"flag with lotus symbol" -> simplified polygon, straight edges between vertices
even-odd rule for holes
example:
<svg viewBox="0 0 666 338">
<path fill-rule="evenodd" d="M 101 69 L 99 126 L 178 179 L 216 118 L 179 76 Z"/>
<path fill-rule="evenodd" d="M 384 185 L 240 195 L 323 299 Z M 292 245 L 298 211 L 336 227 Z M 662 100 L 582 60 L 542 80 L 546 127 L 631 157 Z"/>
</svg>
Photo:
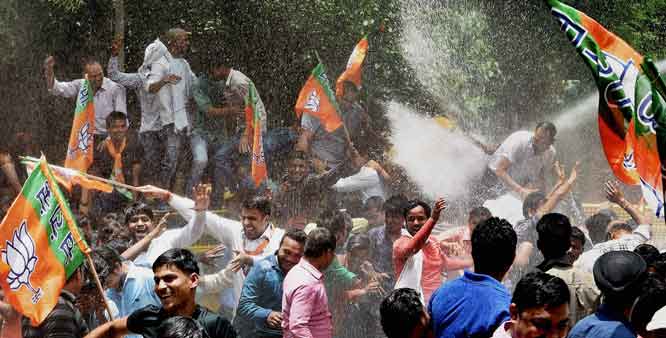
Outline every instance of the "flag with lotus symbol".
<svg viewBox="0 0 666 338">
<path fill-rule="evenodd" d="M 334 131 L 343 125 L 339 112 L 336 99 L 325 73 L 325 66 L 320 62 L 313 70 L 310 76 L 299 94 L 295 108 L 296 115 L 300 118 L 303 113 L 311 115 L 319 119 L 321 124 L 324 128 L 329 133 Z"/>
<path fill-rule="evenodd" d="M 262 133 L 262 127 L 261 114 L 257 109 L 257 105 L 259 97 L 254 84 L 251 81 L 245 99 L 245 108 L 246 126 L 251 127 L 252 135 L 252 148 L 251 175 L 256 187 L 259 187 L 262 181 L 267 180 L 267 168 L 264 155 Z"/>
<path fill-rule="evenodd" d="M 81 84 L 77 97 L 72 128 L 70 135 L 65 162 L 65 167 L 75 169 L 85 173 L 93 162 L 93 136 L 95 128 L 94 121 L 95 114 L 93 102 L 93 94 L 92 89 L 88 80 L 84 79 Z"/>
<path fill-rule="evenodd" d="M 653 63 L 634 50 L 631 46 L 597 22 L 583 13 L 556 0 L 546 0 L 550 6 L 552 15 L 559 21 L 562 30 L 591 70 L 599 91 L 599 102 L 598 119 L 601 142 L 610 167 L 617 178 L 625 184 L 640 185 L 646 202 L 659 218 L 664 216 L 664 191 L 663 172 L 666 159 L 662 154 L 666 153 L 665 133 L 664 90 L 663 82 Z"/>
<path fill-rule="evenodd" d="M 357 88 L 361 89 L 362 77 L 362 68 L 364 60 L 368 52 L 369 45 L 367 35 L 358 42 L 351 54 L 345 70 L 336 81 L 336 96 L 341 97 L 344 92 L 344 82 L 348 81 L 353 83 Z"/>
<path fill-rule="evenodd" d="M 31 319 L 33 325 L 39 325 L 48 315 L 57 303 L 60 292 L 66 281 L 84 261 L 84 252 L 89 250 L 81 236 L 70 209 L 60 189 L 44 158 L 42 158 L 25 183 L 20 193 L 11 206 L 0 226 L 0 285 L 4 291 L 5 301 L 11 304 L 18 312 Z"/>
</svg>

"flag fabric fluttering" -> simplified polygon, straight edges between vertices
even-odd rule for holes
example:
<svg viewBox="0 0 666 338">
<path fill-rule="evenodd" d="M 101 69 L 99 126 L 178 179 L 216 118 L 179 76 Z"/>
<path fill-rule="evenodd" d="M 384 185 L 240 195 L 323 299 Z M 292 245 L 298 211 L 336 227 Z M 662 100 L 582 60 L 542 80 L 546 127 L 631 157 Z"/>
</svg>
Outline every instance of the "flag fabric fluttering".
<svg viewBox="0 0 666 338">
<path fill-rule="evenodd" d="M 93 162 L 93 148 L 95 124 L 95 115 L 93 101 L 93 94 L 92 89 L 88 80 L 84 79 L 81 84 L 77 97 L 72 128 L 70 135 L 65 162 L 65 167 L 75 169 L 85 173 Z"/>
<path fill-rule="evenodd" d="M 368 51 L 369 45 L 367 35 L 358 42 L 349 58 L 345 71 L 340 75 L 336 82 L 336 96 L 341 97 L 344 93 L 344 82 L 348 81 L 353 83 L 357 88 L 361 89 L 362 77 L 362 66 Z"/>
<path fill-rule="evenodd" d="M 610 167 L 617 178 L 625 184 L 641 186 L 645 200 L 658 217 L 662 217 L 664 196 L 661 169 L 664 163 L 660 154 L 666 151 L 662 139 L 664 125 L 663 98 L 651 84 L 651 80 L 646 77 L 643 70 L 647 63 L 642 56 L 624 41 L 585 14 L 556 0 L 546 0 L 550 6 L 552 15 L 559 21 L 562 30 L 591 70 L 599 91 L 599 112 L 598 119 L 601 142 Z"/>
<path fill-rule="evenodd" d="M 313 70 L 310 76 L 300 92 L 295 107 L 295 111 L 299 119 L 303 113 L 314 116 L 320 120 L 323 127 L 329 133 L 334 131 L 343 125 L 335 97 L 325 73 L 325 66 L 320 62 Z"/>
<path fill-rule="evenodd" d="M 254 84 L 250 82 L 247 93 L 245 97 L 245 107 L 246 129 L 251 127 L 252 137 L 251 175 L 256 187 L 259 187 L 262 182 L 268 178 L 267 167 L 264 154 L 262 134 L 262 122 L 260 112 L 257 110 L 258 94 Z"/>
<path fill-rule="evenodd" d="M 49 166 L 53 173 L 57 182 L 71 192 L 72 186 L 74 185 L 78 185 L 86 189 L 102 191 L 106 193 L 111 193 L 114 187 L 109 184 L 90 178 L 78 171 L 74 169 L 67 168 L 49 164 Z M 28 174 L 31 174 L 32 172 L 39 163 L 39 159 L 30 157 L 26 157 L 21 161 L 26 167 Z"/>
<path fill-rule="evenodd" d="M 31 319 L 33 325 L 39 325 L 56 305 L 60 293 L 66 281 L 84 261 L 84 253 L 90 250 L 81 235 L 68 204 L 57 185 L 45 159 L 42 158 L 25 183 L 20 193 L 10 208 L 0 227 L 0 284 L 4 291 L 5 299 L 18 312 Z"/>
</svg>

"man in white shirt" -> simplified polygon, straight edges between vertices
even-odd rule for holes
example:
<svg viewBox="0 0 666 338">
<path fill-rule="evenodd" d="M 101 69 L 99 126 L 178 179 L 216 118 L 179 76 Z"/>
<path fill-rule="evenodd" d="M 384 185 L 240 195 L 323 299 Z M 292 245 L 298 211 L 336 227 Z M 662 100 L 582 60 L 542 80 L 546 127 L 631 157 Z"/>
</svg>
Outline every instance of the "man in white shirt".
<svg viewBox="0 0 666 338">
<path fill-rule="evenodd" d="M 271 203 L 266 197 L 258 196 L 245 201 L 241 204 L 241 222 L 222 217 L 210 212 L 206 212 L 206 228 L 208 233 L 237 254 L 228 266 L 233 272 L 232 283 L 233 304 L 221 304 L 234 312 L 239 299 L 246 272 L 255 262 L 275 253 L 278 249 L 285 231 L 268 222 L 271 212 Z M 154 196 L 165 201 L 183 217 L 187 220 L 191 220 L 195 214 L 192 210 L 194 202 L 190 199 L 173 194 L 166 190 L 151 186 L 145 186 L 140 189 L 145 194 Z"/>
<path fill-rule="evenodd" d="M 530 193 L 536 191 L 546 191 L 545 170 L 553 167 L 556 152 L 553 145 L 557 131 L 554 125 L 549 122 L 540 122 L 533 133 L 526 131 L 518 131 L 510 135 L 493 154 L 488 166 L 491 171 L 490 175 L 494 174 L 496 184 L 498 179 L 502 186 L 486 187 L 496 189 L 496 193 L 502 194 L 508 190 L 514 192 L 523 199 Z"/>
<path fill-rule="evenodd" d="M 172 28 L 166 32 L 167 47 L 168 51 L 156 61 L 152 63 L 144 85 L 146 91 L 152 94 L 156 94 L 159 102 L 159 116 L 161 123 L 161 133 L 167 144 L 165 153 L 162 159 L 161 186 L 170 188 L 174 182 L 178 159 L 185 137 L 190 131 L 191 127 L 189 119 L 190 101 L 192 99 L 193 87 L 196 78 L 188 63 L 183 57 L 189 47 L 189 37 L 191 33 L 179 28 Z"/>
<path fill-rule="evenodd" d="M 90 59 L 85 62 L 84 69 L 84 75 L 89 81 L 94 94 L 93 99 L 95 114 L 95 127 L 94 134 L 101 136 L 95 138 L 95 141 L 103 141 L 107 134 L 106 123 L 106 118 L 112 111 L 118 111 L 127 114 L 126 103 L 126 92 L 124 87 L 112 81 L 104 76 L 102 67 L 98 61 Z M 63 97 L 76 97 L 84 80 L 85 79 L 79 79 L 67 82 L 63 82 L 59 81 L 55 78 L 54 71 L 55 60 L 53 56 L 49 56 L 44 62 L 46 82 L 49 93 Z"/>
<path fill-rule="evenodd" d="M 158 38 L 146 47 L 143 64 L 139 68 L 136 73 L 125 73 L 121 71 L 118 59 L 118 55 L 123 46 L 123 39 L 115 39 L 111 48 L 111 56 L 107 65 L 107 73 L 109 78 L 128 89 L 135 90 L 141 108 L 141 122 L 139 130 L 139 139 L 143 148 L 144 160 L 142 164 L 144 168 L 143 174 L 148 184 L 160 184 L 160 171 L 161 161 L 167 141 L 162 133 L 162 123 L 160 119 L 160 104 L 156 94 L 149 93 L 145 87 L 151 64 L 157 61 L 168 53 L 167 48 Z"/>
</svg>

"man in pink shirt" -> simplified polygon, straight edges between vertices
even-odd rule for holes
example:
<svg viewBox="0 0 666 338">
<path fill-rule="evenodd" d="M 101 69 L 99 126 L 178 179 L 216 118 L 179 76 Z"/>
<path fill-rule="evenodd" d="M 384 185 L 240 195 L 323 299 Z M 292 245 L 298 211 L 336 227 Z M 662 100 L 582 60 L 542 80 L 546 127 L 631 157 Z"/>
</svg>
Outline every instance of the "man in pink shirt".
<svg viewBox="0 0 666 338">
<path fill-rule="evenodd" d="M 305 245 L 304 255 L 300 262 L 287 273 L 283 283 L 282 314 L 282 325 L 284 338 L 309 338 L 313 337 L 322 338 L 332 338 L 332 318 L 329 308 L 322 273 L 331 263 L 335 257 L 336 239 L 332 233 L 325 228 L 316 228 L 309 233 Z"/>
</svg>

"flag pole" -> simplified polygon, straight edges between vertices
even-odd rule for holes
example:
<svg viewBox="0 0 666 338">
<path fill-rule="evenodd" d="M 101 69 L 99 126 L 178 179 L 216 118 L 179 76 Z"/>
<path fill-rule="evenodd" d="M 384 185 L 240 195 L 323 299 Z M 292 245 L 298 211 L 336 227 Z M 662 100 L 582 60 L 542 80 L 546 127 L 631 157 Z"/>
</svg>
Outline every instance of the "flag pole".
<svg viewBox="0 0 666 338">
<path fill-rule="evenodd" d="M 86 257 L 86 259 L 98 290 L 101 296 L 110 320 L 114 319 L 108 302 L 104 294 L 104 291 L 94 265 L 90 252 L 92 251 L 82 237 L 77 228 L 72 217 L 70 209 L 65 204 L 61 195 L 57 191 L 58 188 L 52 177 L 50 172 L 44 172 L 45 168 L 42 167 L 42 172 L 46 178 L 49 186 L 61 210 L 64 219 L 70 232 L 74 238 L 80 250 Z M 42 154 L 43 164 L 48 164 Z"/>
<path fill-rule="evenodd" d="M 336 110 L 340 116 L 340 118 L 343 128 L 348 147 L 351 148 L 355 149 L 349 132 L 346 126 L 345 122 L 338 105 L 337 102 L 337 98 L 335 98 L 336 101 L 334 107 L 335 105 Z M 314 50 L 314 53 L 316 57 L 319 64 L 323 64 L 323 63 L 317 51 L 318 50 Z"/>
<path fill-rule="evenodd" d="M 119 182 L 112 180 L 92 175 L 70 168 L 65 168 L 57 165 L 47 164 L 53 168 L 60 169 L 75 170 L 79 174 L 83 176 L 88 179 L 95 180 L 115 186 L 135 191 L 140 191 L 138 187 Z M 32 157 L 26 156 L 19 156 L 19 159 L 32 162 L 38 162 L 39 160 Z"/>
</svg>

